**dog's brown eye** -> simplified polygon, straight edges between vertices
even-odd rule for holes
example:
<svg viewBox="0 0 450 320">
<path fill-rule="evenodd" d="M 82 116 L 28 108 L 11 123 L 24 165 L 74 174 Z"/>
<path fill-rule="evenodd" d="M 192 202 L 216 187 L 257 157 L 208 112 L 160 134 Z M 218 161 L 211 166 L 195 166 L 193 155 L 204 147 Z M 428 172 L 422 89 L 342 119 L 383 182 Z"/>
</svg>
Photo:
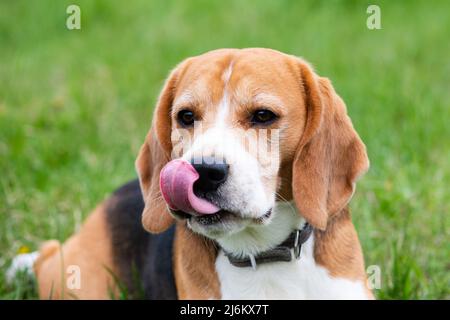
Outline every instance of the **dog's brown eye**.
<svg viewBox="0 0 450 320">
<path fill-rule="evenodd" d="M 193 112 L 189 110 L 183 110 L 179 112 L 177 116 L 179 122 L 184 126 L 192 126 L 195 120 L 195 116 Z"/>
<path fill-rule="evenodd" d="M 261 109 L 256 111 L 252 114 L 251 121 L 254 124 L 269 124 L 273 122 L 277 119 L 277 115 L 275 115 L 272 111 L 264 109 Z"/>
</svg>

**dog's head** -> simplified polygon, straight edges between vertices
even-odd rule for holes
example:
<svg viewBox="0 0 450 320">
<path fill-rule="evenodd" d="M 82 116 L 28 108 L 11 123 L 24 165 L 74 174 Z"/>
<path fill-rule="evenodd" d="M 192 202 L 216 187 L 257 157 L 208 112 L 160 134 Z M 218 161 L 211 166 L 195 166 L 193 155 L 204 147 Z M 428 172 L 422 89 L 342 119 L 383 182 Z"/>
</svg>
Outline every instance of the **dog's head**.
<svg viewBox="0 0 450 320">
<path fill-rule="evenodd" d="M 273 216 L 272 209 L 277 201 L 294 201 L 299 212 L 311 225 L 322 230 L 326 228 L 329 217 L 342 210 L 348 203 L 355 189 L 355 181 L 368 169 L 368 160 L 365 148 L 346 113 L 346 107 L 334 90 L 328 79 L 317 76 L 309 65 L 299 58 L 268 49 L 225 49 L 211 52 L 186 60 L 173 70 L 166 82 L 158 101 L 152 127 L 136 161 L 144 199 L 143 225 L 150 232 L 160 232 L 168 228 L 175 218 L 186 219 L 191 229 L 214 239 L 245 229 L 249 225 L 270 224 Z"/>
</svg>

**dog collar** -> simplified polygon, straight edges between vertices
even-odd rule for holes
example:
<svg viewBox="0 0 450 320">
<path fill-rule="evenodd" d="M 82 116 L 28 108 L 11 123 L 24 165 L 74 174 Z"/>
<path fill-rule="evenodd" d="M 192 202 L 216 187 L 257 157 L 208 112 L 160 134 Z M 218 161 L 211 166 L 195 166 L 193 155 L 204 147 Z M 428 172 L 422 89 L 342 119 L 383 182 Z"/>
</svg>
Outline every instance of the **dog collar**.
<svg viewBox="0 0 450 320">
<path fill-rule="evenodd" d="M 301 247 L 309 238 L 312 233 L 313 229 L 311 225 L 307 223 L 305 223 L 302 229 L 293 231 L 284 242 L 274 248 L 261 252 L 256 255 L 251 255 L 241 258 L 236 257 L 224 250 L 225 254 L 232 265 L 238 267 L 252 267 L 254 270 L 258 264 L 262 264 L 274 262 L 289 262 L 295 259 L 300 259 Z"/>
</svg>

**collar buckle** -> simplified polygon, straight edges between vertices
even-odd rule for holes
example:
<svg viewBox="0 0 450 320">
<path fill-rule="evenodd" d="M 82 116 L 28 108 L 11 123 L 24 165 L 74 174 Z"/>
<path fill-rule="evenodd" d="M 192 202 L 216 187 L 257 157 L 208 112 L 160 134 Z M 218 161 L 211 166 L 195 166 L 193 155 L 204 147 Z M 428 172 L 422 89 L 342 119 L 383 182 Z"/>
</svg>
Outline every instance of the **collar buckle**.
<svg viewBox="0 0 450 320">
<path fill-rule="evenodd" d="M 295 238 L 293 250 L 294 254 L 294 258 L 298 260 L 300 259 L 301 249 L 302 244 L 300 244 L 300 240 L 299 242 L 301 230 L 298 230 L 298 228 L 295 232 Z"/>
<path fill-rule="evenodd" d="M 284 242 L 274 248 L 261 252 L 256 255 L 249 255 L 246 257 L 236 257 L 229 253 L 223 250 L 225 255 L 233 266 L 238 267 L 250 267 L 255 271 L 260 264 L 275 262 L 289 262 L 293 260 L 299 260 L 301 255 L 301 250 L 302 244 L 306 242 L 310 236 L 313 230 L 312 226 L 307 223 L 306 222 L 302 229 L 295 229 Z"/>
<path fill-rule="evenodd" d="M 255 270 L 256 270 L 257 265 L 255 257 L 253 254 L 249 254 L 249 257 L 252 269 Z"/>
</svg>

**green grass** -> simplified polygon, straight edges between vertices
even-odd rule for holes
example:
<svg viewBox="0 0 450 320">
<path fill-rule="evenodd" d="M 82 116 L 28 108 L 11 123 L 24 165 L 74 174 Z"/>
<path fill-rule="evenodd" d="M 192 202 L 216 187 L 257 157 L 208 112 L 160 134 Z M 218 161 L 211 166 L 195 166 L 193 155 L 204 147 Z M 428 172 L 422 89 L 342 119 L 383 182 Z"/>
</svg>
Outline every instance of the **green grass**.
<svg viewBox="0 0 450 320">
<path fill-rule="evenodd" d="M 332 79 L 336 89 L 346 102 L 355 126 L 368 148 L 372 168 L 360 182 L 352 204 L 353 216 L 365 254 L 366 264 L 381 266 L 383 287 L 375 292 L 378 298 L 411 299 L 450 298 L 449 206 L 450 196 L 450 2 L 446 1 L 207 1 L 160 1 L 152 4 L 146 1 L 16 1 L 0 1 L 0 298 L 36 298 L 34 286 L 23 279 L 8 287 L 4 281 L 4 273 L 11 259 L 22 245 L 35 250 L 43 240 L 53 238 L 64 240 L 79 226 L 92 208 L 120 184 L 135 177 L 134 159 L 150 124 L 155 99 L 168 72 L 174 65 L 186 57 L 221 47 L 269 47 L 304 57 L 315 65 L 317 72 Z M 79 4 L 82 11 L 82 31 L 68 31 L 65 27 L 66 7 L 73 2 Z M 382 12 L 382 29 L 371 31 L 366 28 L 366 7 L 373 3 L 380 4 Z"/>
</svg>

